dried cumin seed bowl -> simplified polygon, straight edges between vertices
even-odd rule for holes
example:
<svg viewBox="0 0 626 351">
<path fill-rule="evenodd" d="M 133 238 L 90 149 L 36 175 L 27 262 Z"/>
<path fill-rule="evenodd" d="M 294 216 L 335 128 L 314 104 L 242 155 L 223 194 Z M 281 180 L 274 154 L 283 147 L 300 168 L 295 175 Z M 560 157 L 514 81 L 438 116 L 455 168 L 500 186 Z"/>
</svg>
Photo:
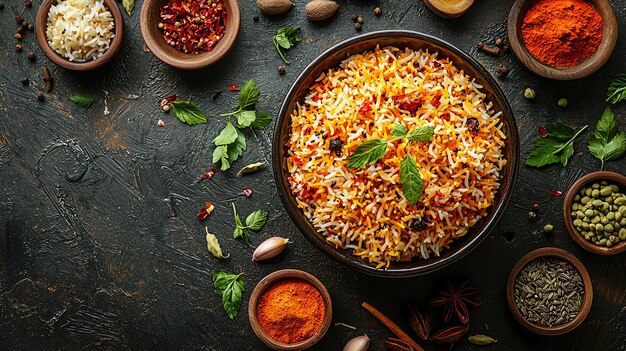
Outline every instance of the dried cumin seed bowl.
<svg viewBox="0 0 626 351">
<path fill-rule="evenodd" d="M 187 54 L 172 47 L 164 40 L 163 33 L 158 27 L 160 20 L 160 9 L 169 2 L 166 0 L 145 0 L 141 9 L 140 20 L 141 34 L 147 46 L 156 57 L 163 62 L 175 68 L 185 70 L 195 70 L 205 68 L 221 60 L 229 53 L 233 46 L 238 35 L 240 26 L 240 10 L 237 0 L 222 0 L 227 13 L 225 34 L 211 51 L 195 54 Z"/>
<path fill-rule="evenodd" d="M 573 220 L 571 216 L 572 211 L 571 208 L 574 198 L 581 188 L 593 182 L 605 180 L 614 183 L 619 186 L 622 192 L 626 192 L 626 176 L 618 173 L 606 171 L 596 171 L 588 174 L 580 178 L 571 186 L 566 195 L 563 204 L 563 212 L 565 225 L 568 232 L 572 239 L 580 246 L 584 249 L 590 252 L 601 255 L 614 255 L 626 251 L 626 241 L 623 241 L 616 245 L 610 247 L 601 246 L 586 240 L 577 230 L 573 224 Z"/>
<path fill-rule="evenodd" d="M 551 336 L 564 334 L 574 329 L 582 323 L 587 316 L 591 308 L 593 297 L 593 291 L 590 277 L 585 267 L 575 256 L 568 252 L 559 248 L 549 247 L 545 247 L 530 252 L 520 258 L 513 268 L 509 276 L 507 284 L 507 299 L 509 307 L 513 315 L 518 322 L 527 329 L 538 334 Z M 581 276 L 583 284 L 584 294 L 581 307 L 576 316 L 568 322 L 553 327 L 544 326 L 532 323 L 526 320 L 515 303 L 514 290 L 516 278 L 522 269 L 530 262 L 539 258 L 556 258 L 567 262 L 575 268 Z"/>
<path fill-rule="evenodd" d="M 290 269 L 284 269 L 272 273 L 261 279 L 254 289 L 249 300 L 248 311 L 249 320 L 252 328 L 259 339 L 265 344 L 274 350 L 287 351 L 299 351 L 307 349 L 311 347 L 324 337 L 330 325 L 332 318 L 332 304 L 330 296 L 327 289 L 319 280 L 309 273 L 300 270 Z M 257 316 L 257 305 L 261 296 L 271 285 L 284 279 L 297 279 L 309 283 L 319 291 L 325 304 L 325 312 L 321 327 L 311 338 L 294 344 L 285 344 L 277 341 L 268 336 L 261 326 Z"/>
<path fill-rule="evenodd" d="M 519 138 L 514 116 L 506 97 L 495 80 L 483 66 L 470 56 L 453 45 L 432 36 L 418 32 L 401 30 L 386 30 L 359 35 L 339 43 L 325 51 L 308 65 L 294 83 L 285 98 L 278 115 L 272 142 L 272 158 L 274 178 L 280 198 L 291 219 L 303 235 L 316 247 L 340 263 L 367 274 L 383 277 L 410 277 L 429 273 L 454 263 L 480 244 L 494 227 L 503 213 L 511 197 L 519 165 Z M 290 134 L 291 115 L 297 103 L 302 102 L 309 89 L 320 74 L 338 66 L 341 61 L 352 55 L 375 49 L 377 45 L 416 49 L 427 49 L 451 60 L 455 65 L 482 85 L 488 100 L 492 102 L 496 111 L 502 111 L 501 121 L 504 125 L 503 130 L 508 140 L 502 154 L 507 161 L 501 172 L 500 187 L 493 204 L 488 210 L 488 214 L 472 227 L 465 236 L 458 238 L 439 256 L 432 256 L 428 259 L 418 259 L 410 261 L 394 262 L 386 269 L 377 269 L 375 264 L 367 262 L 353 255 L 351 251 L 337 248 L 322 237 L 308 220 L 303 210 L 299 208 L 288 181 L 290 175 L 287 167 L 285 143 L 289 140 Z"/>
<path fill-rule="evenodd" d="M 105 6 L 113 16 L 114 24 L 114 32 L 115 36 L 111 41 L 109 48 L 101 56 L 94 60 L 83 62 L 74 62 L 62 56 L 52 49 L 48 43 L 46 34 L 48 14 L 51 6 L 57 3 L 57 0 L 44 0 L 40 6 L 37 15 L 35 23 L 35 31 L 38 44 L 46 57 L 59 66 L 74 71 L 87 71 L 96 69 L 102 67 L 111 61 L 121 47 L 123 41 L 124 23 L 122 14 L 115 0 L 103 0 Z"/>
<path fill-rule="evenodd" d="M 523 19 L 526 13 L 537 0 L 516 0 L 511 9 L 508 16 L 507 27 L 508 38 L 512 49 L 515 54 L 524 66 L 536 74 L 548 78 L 558 80 L 572 80 L 582 78 L 590 75 L 595 72 L 607 62 L 615 47 L 618 35 L 618 25 L 615 13 L 609 1 L 607 0 L 590 0 L 586 2 L 591 4 L 603 19 L 603 38 L 597 50 L 593 55 L 576 66 L 568 67 L 556 67 L 548 65 L 534 58 L 526 48 L 521 37 L 521 28 Z"/>
</svg>

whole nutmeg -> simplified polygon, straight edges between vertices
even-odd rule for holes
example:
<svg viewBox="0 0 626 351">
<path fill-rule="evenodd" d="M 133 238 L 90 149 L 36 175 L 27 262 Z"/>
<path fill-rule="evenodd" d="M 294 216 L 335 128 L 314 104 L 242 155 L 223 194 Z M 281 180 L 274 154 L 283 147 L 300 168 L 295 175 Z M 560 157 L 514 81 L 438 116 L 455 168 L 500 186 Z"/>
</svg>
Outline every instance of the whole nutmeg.
<svg viewBox="0 0 626 351">
<path fill-rule="evenodd" d="M 257 5 L 263 14 L 268 15 L 277 15 L 285 13 L 291 9 L 295 4 L 289 0 L 256 0 Z"/>
<path fill-rule="evenodd" d="M 325 20 L 333 16 L 338 10 L 339 6 L 336 2 L 328 0 L 314 0 L 305 5 L 305 11 L 308 18 L 313 21 L 320 21 Z"/>
</svg>

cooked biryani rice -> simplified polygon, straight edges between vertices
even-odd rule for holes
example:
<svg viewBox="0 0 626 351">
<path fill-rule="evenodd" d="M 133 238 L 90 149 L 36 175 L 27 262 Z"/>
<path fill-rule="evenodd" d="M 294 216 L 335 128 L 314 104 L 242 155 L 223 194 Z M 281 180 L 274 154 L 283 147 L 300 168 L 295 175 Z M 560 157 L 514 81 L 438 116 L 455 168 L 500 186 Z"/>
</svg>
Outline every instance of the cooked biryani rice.
<svg viewBox="0 0 626 351">
<path fill-rule="evenodd" d="M 115 36 L 114 31 L 114 20 L 111 13 L 104 4 L 103 0 L 60 0 L 57 4 L 50 6 L 47 19 L 46 36 L 50 47 L 57 53 L 71 61 L 82 62 L 98 59 L 109 48 L 111 41 Z"/>
<path fill-rule="evenodd" d="M 500 118 L 501 112 L 494 112 L 480 86 L 447 59 L 439 59 L 436 53 L 386 47 L 350 57 L 318 78 L 303 102 L 292 113 L 290 138 L 287 142 L 289 181 L 297 202 L 318 232 L 337 247 L 347 249 L 363 259 L 376 264 L 377 268 L 387 268 L 391 262 L 437 256 L 457 238 L 464 236 L 478 220 L 486 215 L 499 187 L 500 172 L 506 163 L 502 153 L 506 138 Z M 423 181 L 424 192 L 416 205 L 411 205 L 404 197 L 399 179 L 399 163 L 408 153 L 415 159 Z M 381 160 L 362 169 L 347 169 L 346 164 L 358 145 L 374 138 L 389 140 L 387 152 Z M 407 152 L 407 140 L 392 141 L 391 132 L 395 124 L 404 124 L 409 131 L 426 125 L 434 127 L 435 134 L 431 142 L 411 142 Z M 330 144 L 335 138 L 342 141 L 340 152 L 331 151 Z"/>
</svg>

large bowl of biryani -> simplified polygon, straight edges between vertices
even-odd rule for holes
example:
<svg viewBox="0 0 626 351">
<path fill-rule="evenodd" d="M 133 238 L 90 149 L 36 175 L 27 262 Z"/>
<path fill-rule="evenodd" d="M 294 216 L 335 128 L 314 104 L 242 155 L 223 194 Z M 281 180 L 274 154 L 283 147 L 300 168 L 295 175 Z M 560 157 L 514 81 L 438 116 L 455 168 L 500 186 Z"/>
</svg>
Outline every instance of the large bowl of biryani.
<svg viewBox="0 0 626 351">
<path fill-rule="evenodd" d="M 283 102 L 273 140 L 273 170 L 279 193 L 288 213 L 301 232 L 317 247 L 341 263 L 373 275 L 397 277 L 419 275 L 445 266 L 461 258 L 478 245 L 496 224 L 510 197 L 518 169 L 519 145 L 516 123 L 505 96 L 491 75 L 475 60 L 450 44 L 428 35 L 407 31 L 382 31 L 361 35 L 337 44 L 314 60 L 297 79 Z"/>
</svg>

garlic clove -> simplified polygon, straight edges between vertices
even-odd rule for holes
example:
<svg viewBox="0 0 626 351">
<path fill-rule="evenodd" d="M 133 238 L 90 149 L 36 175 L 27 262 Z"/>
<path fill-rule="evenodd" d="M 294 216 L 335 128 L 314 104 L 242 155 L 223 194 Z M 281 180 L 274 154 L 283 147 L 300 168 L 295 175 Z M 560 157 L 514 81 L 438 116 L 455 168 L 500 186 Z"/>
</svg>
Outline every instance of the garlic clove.
<svg viewBox="0 0 626 351">
<path fill-rule="evenodd" d="M 284 251 L 289 241 L 288 239 L 280 237 L 271 237 L 263 242 L 257 247 L 253 253 L 252 258 L 253 261 L 259 261 L 269 259 L 274 257 L 278 255 Z"/>
<path fill-rule="evenodd" d="M 343 351 L 367 351 L 369 348 L 370 340 L 368 336 L 367 335 L 363 335 L 354 338 L 349 341 L 346 344 L 343 349 Z"/>
</svg>

